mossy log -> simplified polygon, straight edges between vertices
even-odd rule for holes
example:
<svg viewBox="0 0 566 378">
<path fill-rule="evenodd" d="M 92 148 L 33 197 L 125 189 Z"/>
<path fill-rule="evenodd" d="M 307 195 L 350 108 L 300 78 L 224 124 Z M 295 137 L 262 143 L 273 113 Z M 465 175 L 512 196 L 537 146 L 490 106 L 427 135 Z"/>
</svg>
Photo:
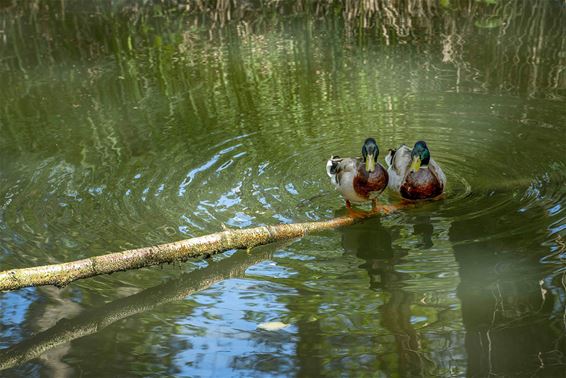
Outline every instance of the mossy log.
<svg viewBox="0 0 566 378">
<path fill-rule="evenodd" d="M 0 272 L 0 291 L 14 290 L 31 286 L 53 285 L 62 287 L 76 280 L 106 274 L 195 258 L 206 258 L 217 253 L 233 249 L 244 249 L 289 239 L 302 237 L 309 233 L 346 226 L 379 213 L 387 213 L 397 208 L 393 206 L 385 205 L 376 211 L 339 217 L 324 221 L 264 226 L 246 229 L 234 229 L 166 244 L 112 253 L 64 263 L 11 270 Z"/>
</svg>

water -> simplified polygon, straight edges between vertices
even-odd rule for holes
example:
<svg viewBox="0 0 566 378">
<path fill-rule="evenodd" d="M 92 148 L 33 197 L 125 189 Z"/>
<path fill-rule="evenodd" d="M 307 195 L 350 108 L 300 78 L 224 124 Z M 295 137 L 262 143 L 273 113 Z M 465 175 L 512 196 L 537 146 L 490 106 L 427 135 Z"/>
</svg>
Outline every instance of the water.
<svg viewBox="0 0 566 378">
<path fill-rule="evenodd" d="M 424 138 L 449 179 L 445 198 L 345 228 L 247 252 L 234 250 L 208 260 L 114 274 L 76 282 L 65 288 L 30 288 L 0 295 L 0 360 L 6 376 L 130 376 L 310 376 L 362 375 L 381 376 L 563 376 L 566 363 L 565 314 L 566 201 L 564 143 L 566 139 L 565 8 L 559 1 L 412 2 L 390 14 L 345 7 L 332 12 L 328 3 L 291 17 L 289 9 L 234 8 L 228 23 L 226 10 L 186 10 L 172 3 L 154 5 L 35 1 L 23 6 L 3 5 L 0 18 L 0 267 L 7 269 L 67 261 L 119 250 L 178 240 L 232 228 L 291 222 L 325 220 L 345 213 L 344 204 L 325 175 L 325 160 L 332 154 L 357 155 L 366 136 L 376 137 L 384 157 L 386 149 Z M 269 331 L 259 325 L 280 321 L 287 327 Z M 384 194 L 382 202 L 397 203 L 395 195 Z"/>
</svg>

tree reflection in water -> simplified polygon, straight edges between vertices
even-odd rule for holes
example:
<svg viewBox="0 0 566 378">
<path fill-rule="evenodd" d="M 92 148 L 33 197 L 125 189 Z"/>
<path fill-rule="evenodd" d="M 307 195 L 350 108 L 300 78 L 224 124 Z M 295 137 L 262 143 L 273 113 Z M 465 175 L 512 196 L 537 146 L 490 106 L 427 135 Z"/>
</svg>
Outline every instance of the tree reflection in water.
<svg viewBox="0 0 566 378">
<path fill-rule="evenodd" d="M 522 245 L 525 239 L 516 240 L 512 235 L 481 241 L 482 235 L 506 232 L 505 225 L 500 219 L 484 216 L 476 219 L 452 223 L 449 236 L 454 245 L 454 252 L 458 263 L 461 282 L 458 288 L 458 296 L 462 304 L 462 316 L 466 334 L 465 344 L 468 357 L 468 375 L 476 377 L 492 375 L 507 376 L 541 374 L 545 376 L 564 376 L 566 341 L 563 331 L 564 301 L 564 288 L 560 282 L 563 275 L 537 263 L 540 247 L 534 242 L 530 245 Z"/>
<path fill-rule="evenodd" d="M 519 242 L 513 243 L 512 236 L 472 242 L 481 236 L 505 231 L 504 226 L 495 218 L 486 216 L 473 220 L 455 221 L 450 228 L 449 237 L 454 246 L 454 253 L 459 267 L 460 283 L 457 290 L 462 310 L 462 324 L 465 330 L 465 349 L 467 356 L 467 376 L 480 377 L 491 375 L 503 376 L 527 374 L 543 374 L 547 376 L 562 376 L 564 371 L 565 337 L 562 324 L 564 313 L 564 289 L 561 281 L 563 274 L 559 271 L 550 271 L 543 265 L 535 263 L 540 254 L 526 254 L 523 249 L 532 248 L 535 253 L 537 246 L 521 246 Z M 415 293 L 405 287 L 404 281 L 409 280 L 411 275 L 398 270 L 395 265 L 402 264 L 407 253 L 391 243 L 398 237 L 399 229 L 385 227 L 378 218 L 342 230 L 342 244 L 346 253 L 354 254 L 365 261 L 360 267 L 367 270 L 370 280 L 370 289 L 385 293 L 389 299 L 380 308 L 381 323 L 394 337 L 396 349 L 396 364 L 386 366 L 387 373 L 403 376 L 418 376 L 429 373 L 436 367 L 429 356 L 433 351 L 428 349 L 421 330 L 416 330 L 412 322 L 412 306 L 418 305 Z M 433 246 L 433 227 L 427 217 L 417 217 L 412 226 L 413 233 L 419 237 L 420 248 L 424 250 Z M 508 248 L 514 245 L 516 250 Z"/>
</svg>

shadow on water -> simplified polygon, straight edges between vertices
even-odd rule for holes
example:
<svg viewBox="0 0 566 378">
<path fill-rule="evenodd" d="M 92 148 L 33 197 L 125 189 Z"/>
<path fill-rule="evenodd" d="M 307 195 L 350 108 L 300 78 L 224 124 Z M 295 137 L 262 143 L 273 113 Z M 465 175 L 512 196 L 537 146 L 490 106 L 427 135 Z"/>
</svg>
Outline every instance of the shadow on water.
<svg viewBox="0 0 566 378">
<path fill-rule="evenodd" d="M 61 319 L 56 325 L 21 342 L 0 351 L 0 370 L 13 368 L 42 355 L 53 349 L 79 338 L 94 334 L 116 322 L 140 313 L 150 311 L 159 306 L 175 301 L 181 301 L 191 294 L 204 290 L 221 281 L 244 276 L 247 269 L 254 265 L 271 258 L 274 251 L 274 245 L 255 248 L 253 253 L 239 251 L 229 257 L 225 257 L 219 261 L 210 261 L 207 267 L 188 273 L 184 274 L 161 285 L 156 286 L 125 298 L 119 299 L 97 308 L 87 310 L 86 312 L 71 319 Z"/>
</svg>

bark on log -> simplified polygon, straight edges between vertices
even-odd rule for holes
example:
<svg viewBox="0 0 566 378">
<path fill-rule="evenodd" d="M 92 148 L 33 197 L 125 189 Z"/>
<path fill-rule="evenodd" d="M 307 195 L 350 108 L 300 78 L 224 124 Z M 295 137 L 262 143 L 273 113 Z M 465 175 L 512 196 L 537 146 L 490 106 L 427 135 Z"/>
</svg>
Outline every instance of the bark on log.
<svg viewBox="0 0 566 378">
<path fill-rule="evenodd" d="M 96 333 L 117 321 L 137 314 L 151 310 L 160 305 L 173 301 L 182 300 L 189 295 L 207 288 L 220 281 L 231 278 L 244 276 L 246 270 L 251 266 L 270 258 L 274 250 L 271 246 L 258 248 L 257 253 L 249 254 L 243 252 L 237 253 L 232 256 L 210 264 L 205 268 L 184 274 L 177 278 L 125 298 L 118 299 L 95 309 L 91 309 L 72 319 L 61 319 L 56 325 L 21 342 L 8 348 L 0 350 L 0 370 L 8 369 L 22 364 L 41 355 L 51 349 L 58 346 L 79 338 Z"/>
<path fill-rule="evenodd" d="M 377 211 L 359 214 L 355 217 L 349 216 L 344 216 L 325 221 L 274 225 L 257 227 L 248 229 L 234 229 L 171 243 L 107 254 L 70 262 L 20 269 L 16 269 L 0 272 L 0 291 L 15 290 L 20 288 L 32 286 L 51 285 L 62 287 L 76 280 L 106 274 L 195 258 L 206 258 L 212 255 L 226 250 L 252 248 L 259 245 L 263 245 L 278 241 L 301 237 L 309 233 L 346 226 L 379 213 L 388 213 L 398 208 L 394 206 L 384 205 Z"/>
</svg>

